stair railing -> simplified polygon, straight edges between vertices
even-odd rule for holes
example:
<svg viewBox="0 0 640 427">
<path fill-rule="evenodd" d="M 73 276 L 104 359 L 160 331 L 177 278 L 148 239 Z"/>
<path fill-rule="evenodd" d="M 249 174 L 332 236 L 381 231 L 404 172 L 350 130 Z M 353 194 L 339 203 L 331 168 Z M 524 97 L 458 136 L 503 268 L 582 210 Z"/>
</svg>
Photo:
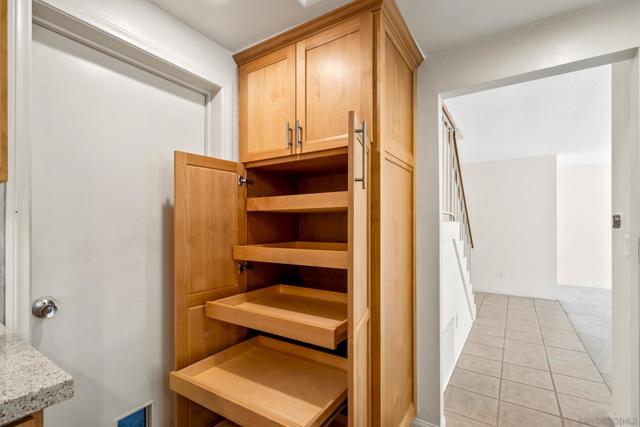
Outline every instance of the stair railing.
<svg viewBox="0 0 640 427">
<path fill-rule="evenodd" d="M 442 207 L 443 205 L 442 218 L 443 221 L 456 221 L 460 222 L 460 240 L 464 242 L 464 255 L 467 261 L 467 269 L 470 270 L 470 258 L 471 249 L 474 248 L 474 242 L 471 230 L 466 197 L 460 164 L 457 140 L 458 129 L 455 124 L 447 108 L 443 105 L 442 133 L 444 140 L 443 148 L 442 165 L 443 176 L 442 185 Z"/>
</svg>

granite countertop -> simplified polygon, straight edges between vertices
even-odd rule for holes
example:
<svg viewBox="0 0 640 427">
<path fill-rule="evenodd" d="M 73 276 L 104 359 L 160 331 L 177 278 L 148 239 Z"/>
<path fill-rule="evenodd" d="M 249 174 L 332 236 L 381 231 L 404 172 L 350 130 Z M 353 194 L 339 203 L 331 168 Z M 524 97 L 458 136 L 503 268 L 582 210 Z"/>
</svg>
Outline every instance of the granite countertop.
<svg viewBox="0 0 640 427">
<path fill-rule="evenodd" d="M 73 396 L 73 381 L 72 377 L 32 347 L 26 343 L 0 324 L 0 426 L 66 400 Z"/>
</svg>

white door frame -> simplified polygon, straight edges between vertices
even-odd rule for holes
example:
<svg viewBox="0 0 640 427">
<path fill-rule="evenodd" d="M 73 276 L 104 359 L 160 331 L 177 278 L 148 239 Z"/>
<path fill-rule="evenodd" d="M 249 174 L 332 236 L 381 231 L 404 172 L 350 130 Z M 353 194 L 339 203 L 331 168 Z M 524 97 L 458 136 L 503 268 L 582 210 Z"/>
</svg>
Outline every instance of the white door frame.
<svg viewBox="0 0 640 427">
<path fill-rule="evenodd" d="M 640 56 L 640 46 L 629 49 L 571 63 L 564 64 L 530 73 L 519 75 L 440 93 L 438 97 L 438 123 L 442 123 L 442 106 L 444 101 L 449 98 L 515 84 L 603 65 L 629 60 L 638 61 Z M 635 221 L 635 234 L 631 236 L 630 256 L 640 264 L 640 237 L 637 232 L 640 228 L 640 190 L 632 194 L 631 203 L 633 214 L 628 220 Z M 635 396 L 629 396 L 632 402 L 631 407 L 640 408 L 640 402 L 633 402 L 640 399 L 640 376 L 636 375 L 634 389 Z M 640 135 L 636 134 L 633 154 L 636 154 L 634 171 L 640 171 Z M 439 307 L 442 306 L 443 269 L 441 256 L 439 256 L 440 267 L 439 272 Z M 635 341 L 630 344 L 632 348 L 636 349 L 635 361 L 640 353 L 640 329 L 631 338 Z M 442 154 L 443 142 L 442 127 L 438 126 L 438 152 Z M 444 413 L 443 390 L 440 390 L 440 421 L 444 421 Z M 442 191 L 440 184 L 444 173 L 440 161 L 438 171 L 438 192 Z M 640 312 L 640 298 L 631 302 L 631 311 Z M 637 184 L 635 188 L 640 189 L 640 178 L 636 175 L 631 177 Z M 416 427 L 424 425 L 425 421 L 418 419 L 413 421 Z M 442 354 L 440 351 L 438 365 L 442 372 Z M 636 285 L 640 284 L 640 277 L 635 277 Z M 640 98 L 640 94 L 635 93 L 636 103 Z M 442 195 L 438 194 L 439 203 L 442 203 Z M 636 126 L 640 125 L 640 116 L 638 116 Z M 443 207 L 439 206 L 438 212 L 442 212 Z"/>
<path fill-rule="evenodd" d="M 9 0 L 9 50 L 12 54 L 9 60 L 9 124 L 9 177 L 6 190 L 5 282 L 6 292 L 5 315 L 6 326 L 28 342 L 31 334 L 30 294 L 31 202 L 30 140 L 31 62 L 32 27 L 34 23 L 203 95 L 206 103 L 205 154 L 230 159 L 237 157 L 233 116 L 235 102 L 232 82 L 214 82 L 191 70 L 178 58 L 151 44 L 141 36 L 124 29 L 116 23 L 83 8 L 78 4 L 62 0 Z"/>
</svg>

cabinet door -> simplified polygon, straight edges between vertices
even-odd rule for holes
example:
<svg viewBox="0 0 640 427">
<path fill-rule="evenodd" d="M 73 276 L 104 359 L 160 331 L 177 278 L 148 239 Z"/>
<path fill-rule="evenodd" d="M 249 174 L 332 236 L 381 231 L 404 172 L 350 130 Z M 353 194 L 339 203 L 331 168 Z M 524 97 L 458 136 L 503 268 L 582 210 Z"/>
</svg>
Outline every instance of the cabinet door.
<svg viewBox="0 0 640 427">
<path fill-rule="evenodd" d="M 43 420 L 43 411 L 38 411 L 38 412 L 28 416 L 20 420 L 16 421 L 4 426 L 5 427 L 44 427 Z"/>
<path fill-rule="evenodd" d="M 246 225 L 244 205 L 244 186 L 238 186 L 238 175 L 244 170 L 241 164 L 198 155 L 175 152 L 174 256 L 174 339 L 175 369 L 183 368 L 239 342 L 244 337 L 245 329 L 205 317 L 206 301 L 234 295 L 245 291 L 244 275 L 240 274 L 232 256 L 232 246 L 246 243 Z M 175 425 L 179 427 L 208 427 L 218 420 L 214 414 L 178 395 Z"/>
<path fill-rule="evenodd" d="M 296 113 L 298 122 L 296 128 L 296 151 L 300 153 L 346 146 L 348 142 L 348 111 L 355 111 L 364 120 L 370 120 L 373 89 L 372 84 L 372 14 L 365 13 L 297 43 L 296 50 L 296 82 L 297 86 Z"/>
<path fill-rule="evenodd" d="M 361 125 L 355 112 L 349 112 L 348 116 L 349 204 L 348 234 L 349 265 L 348 288 L 349 316 L 348 349 L 349 371 L 349 426 L 365 427 L 370 425 L 370 297 L 369 240 L 370 219 L 369 178 L 369 165 L 368 146 L 365 136 L 366 132 L 357 132 Z"/>
<path fill-rule="evenodd" d="M 295 118 L 295 46 L 291 45 L 239 67 L 239 74 L 240 114 L 239 118 L 240 130 L 240 161 L 245 162 L 263 159 L 285 156 L 293 153 L 293 129 Z"/>
</svg>

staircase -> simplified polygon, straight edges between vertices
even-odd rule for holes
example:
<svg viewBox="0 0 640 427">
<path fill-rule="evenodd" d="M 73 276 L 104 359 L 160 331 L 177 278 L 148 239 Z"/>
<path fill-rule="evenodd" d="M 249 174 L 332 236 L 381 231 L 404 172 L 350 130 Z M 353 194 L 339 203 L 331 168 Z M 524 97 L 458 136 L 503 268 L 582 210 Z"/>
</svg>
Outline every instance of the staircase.
<svg viewBox="0 0 640 427">
<path fill-rule="evenodd" d="M 440 232 L 441 238 L 440 245 L 442 275 L 441 290 L 442 297 L 441 316 L 441 345 L 443 358 L 441 379 L 443 379 L 442 390 L 446 388 L 448 381 L 476 317 L 476 301 L 471 280 L 471 256 L 474 243 L 469 218 L 466 198 L 458 154 L 457 134 L 459 133 L 446 107 L 443 110 L 443 120 L 442 169 L 443 175 L 441 191 L 441 202 L 442 212 Z"/>
<path fill-rule="evenodd" d="M 460 223 L 455 221 L 449 221 L 443 223 L 441 227 L 441 245 L 444 264 L 450 266 L 453 271 L 454 282 L 458 282 L 462 292 L 456 292 L 464 296 L 470 319 L 475 320 L 477 309 L 473 288 L 471 281 L 470 258 L 470 251 L 465 255 L 465 243 L 460 234 Z"/>
</svg>

